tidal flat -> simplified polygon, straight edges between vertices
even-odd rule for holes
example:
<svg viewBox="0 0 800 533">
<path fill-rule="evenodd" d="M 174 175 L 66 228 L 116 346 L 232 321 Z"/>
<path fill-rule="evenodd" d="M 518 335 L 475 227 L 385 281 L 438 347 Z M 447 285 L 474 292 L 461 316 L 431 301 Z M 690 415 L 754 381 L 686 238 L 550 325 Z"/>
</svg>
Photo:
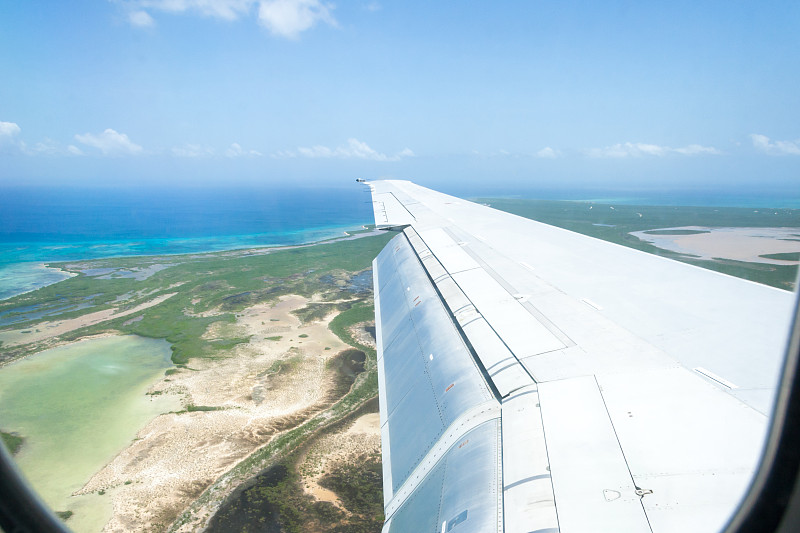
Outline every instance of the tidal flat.
<svg viewBox="0 0 800 533">
<path fill-rule="evenodd" d="M 134 399 L 163 407 L 142 420 L 133 420 L 118 412 L 120 421 L 126 421 L 131 433 L 110 453 L 95 454 L 93 466 L 71 482 L 64 500 L 51 502 L 56 511 L 73 511 L 66 523 L 76 531 L 193 531 L 203 528 L 220 504 L 234 489 L 326 432 L 376 397 L 375 349 L 368 335 L 373 321 L 370 262 L 392 235 L 364 231 L 337 241 L 307 245 L 161 257 L 128 257 L 49 264 L 74 275 L 64 281 L 0 302 L 0 312 L 8 321 L 0 330 L 0 355 L 3 361 L 0 377 L 53 351 L 84 351 L 88 343 L 136 339 L 161 345 L 163 365 Z M 26 439 L 17 457 L 24 472 L 49 468 L 46 461 L 70 470 L 70 458 L 54 453 L 33 467 L 23 459 L 34 452 L 36 437 L 13 418 L 0 416 L 0 429 Z M 69 415 L 63 421 L 88 439 L 96 438 L 97 429 L 83 424 L 83 417 Z M 35 396 L 34 387 L 18 389 L 17 397 Z M 39 413 L 46 411 L 53 397 L 40 400 Z M 46 491 L 44 483 L 31 477 L 35 488 Z M 57 441 L 61 428 L 48 435 Z"/>
<path fill-rule="evenodd" d="M 180 403 L 169 397 L 155 397 L 144 395 L 154 380 L 162 376 L 167 368 L 171 367 L 169 346 L 166 341 L 127 335 L 92 338 L 46 350 L 12 364 L 0 371 L 0 424 L 15 431 L 25 440 L 14 458 L 29 480 L 48 504 L 56 511 L 72 511 L 74 519 L 69 524 L 77 530 L 98 530 L 110 517 L 110 507 L 101 501 L 91 503 L 85 498 L 70 498 L 97 470 L 101 468 L 135 437 L 137 430 L 155 416 L 167 411 L 180 408 Z"/>
</svg>

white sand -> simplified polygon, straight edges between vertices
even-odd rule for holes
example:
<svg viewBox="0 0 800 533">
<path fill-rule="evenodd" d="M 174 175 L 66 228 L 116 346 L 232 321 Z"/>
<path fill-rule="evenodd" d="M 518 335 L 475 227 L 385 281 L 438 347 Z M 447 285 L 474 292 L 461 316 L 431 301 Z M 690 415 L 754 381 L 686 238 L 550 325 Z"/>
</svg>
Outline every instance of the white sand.
<svg viewBox="0 0 800 533">
<path fill-rule="evenodd" d="M 229 358 L 218 360 L 192 359 L 189 365 L 193 370 L 184 370 L 163 379 L 152 390 L 181 396 L 185 405 L 224 407 L 225 410 L 160 415 L 140 431 L 135 441 L 89 481 L 80 494 L 104 489 L 113 501 L 113 516 L 103 531 L 150 531 L 168 525 L 211 483 L 277 434 L 326 407 L 325 394 L 332 384 L 325 372 L 325 361 L 346 347 L 327 327 L 332 315 L 321 321 L 303 325 L 290 311 L 303 307 L 309 300 L 299 296 L 283 297 L 275 307 L 264 304 L 253 306 L 238 315 L 236 324 L 213 324 L 205 335 L 211 338 L 221 335 L 253 336 L 250 342 L 236 347 Z M 271 375 L 268 371 L 276 360 L 291 358 L 297 361 L 290 371 Z M 279 334 L 282 338 L 277 341 L 265 339 Z"/>
</svg>

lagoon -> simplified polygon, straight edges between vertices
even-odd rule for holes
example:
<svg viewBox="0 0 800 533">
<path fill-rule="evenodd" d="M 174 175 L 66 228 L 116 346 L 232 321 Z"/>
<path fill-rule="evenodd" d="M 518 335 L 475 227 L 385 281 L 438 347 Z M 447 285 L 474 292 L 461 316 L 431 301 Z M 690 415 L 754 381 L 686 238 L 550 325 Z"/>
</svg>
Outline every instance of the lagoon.
<svg viewBox="0 0 800 533">
<path fill-rule="evenodd" d="M 97 494 L 73 496 L 91 477 L 134 439 L 138 430 L 158 414 L 181 408 L 177 398 L 146 395 L 148 388 L 172 366 L 170 345 L 166 341 L 127 335 L 89 339 L 43 351 L 0 369 L 0 429 L 20 433 L 26 440 L 15 458 L 24 475 L 47 503 L 56 511 L 72 510 L 74 514 L 67 522 L 75 532 L 99 531 L 111 515 L 110 499 Z"/>
</svg>

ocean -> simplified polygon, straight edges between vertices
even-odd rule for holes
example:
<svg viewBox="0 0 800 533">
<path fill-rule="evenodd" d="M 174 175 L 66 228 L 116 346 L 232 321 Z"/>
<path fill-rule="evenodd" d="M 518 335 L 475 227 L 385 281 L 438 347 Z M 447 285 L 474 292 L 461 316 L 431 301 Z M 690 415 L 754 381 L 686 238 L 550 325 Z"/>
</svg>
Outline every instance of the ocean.
<svg viewBox="0 0 800 533">
<path fill-rule="evenodd" d="M 373 222 L 371 199 L 367 188 L 353 183 L 337 188 L 312 187 L 299 183 L 270 188 L 265 187 L 156 189 L 135 188 L 15 187 L 0 188 L 0 300 L 59 281 L 67 276 L 59 270 L 46 268 L 44 263 L 118 256 L 180 254 L 265 246 L 301 244 L 333 237 Z M 506 197 L 593 201 L 603 203 L 662 205 L 800 208 L 800 196 L 754 191 L 734 191 L 722 194 L 718 191 L 619 191 L 575 189 L 514 191 L 510 188 L 461 184 L 449 192 L 462 197 Z"/>
<path fill-rule="evenodd" d="M 66 275 L 59 270 L 46 268 L 43 264 L 51 262 L 137 255 L 182 254 L 255 247 L 298 244 L 331 238 L 373 222 L 371 198 L 366 187 L 354 185 L 344 188 L 309 188 L 301 186 L 272 189 L 261 188 L 213 189 L 100 189 L 17 187 L 0 189 L 0 300 L 64 279 Z"/>
</svg>

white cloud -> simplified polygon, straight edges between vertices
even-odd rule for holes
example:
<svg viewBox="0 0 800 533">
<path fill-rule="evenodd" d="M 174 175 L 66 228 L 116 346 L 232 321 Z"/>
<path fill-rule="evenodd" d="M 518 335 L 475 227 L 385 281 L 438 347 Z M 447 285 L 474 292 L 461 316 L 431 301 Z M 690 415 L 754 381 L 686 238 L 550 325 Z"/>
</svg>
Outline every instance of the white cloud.
<svg viewBox="0 0 800 533">
<path fill-rule="evenodd" d="M 28 155 L 47 155 L 51 156 L 56 155 L 62 155 L 65 151 L 60 145 L 51 139 L 46 138 L 42 141 L 37 143 L 32 146 L 28 146 L 26 142 L 20 142 L 20 148 L 22 152 Z"/>
<path fill-rule="evenodd" d="M 751 134 L 750 136 L 755 148 L 769 155 L 800 155 L 800 139 L 793 141 L 777 141 L 771 142 L 770 138 L 764 135 L 758 134 Z"/>
<path fill-rule="evenodd" d="M 7 139 L 11 139 L 20 133 L 21 129 L 16 123 L 10 122 L 6 122 L 0 121 L 0 141 Z"/>
<path fill-rule="evenodd" d="M 291 39 L 296 39 L 300 33 L 313 27 L 317 22 L 321 21 L 336 27 L 336 22 L 330 12 L 333 7 L 316 0 L 265 0 L 260 3 L 258 14 L 259 22 L 273 34 L 279 36 Z"/>
<path fill-rule="evenodd" d="M 133 2 L 129 5 L 176 14 L 188 12 L 196 12 L 204 16 L 219 18 L 226 20 L 236 20 L 242 15 L 246 15 L 250 10 L 253 0 L 141 0 Z"/>
<path fill-rule="evenodd" d="M 685 155 L 710 154 L 715 155 L 719 155 L 722 153 L 715 148 L 711 147 L 705 147 L 701 145 L 693 144 L 682 148 L 677 148 L 673 150 L 676 152 Z"/>
<path fill-rule="evenodd" d="M 210 147 L 187 143 L 180 147 L 174 147 L 170 150 L 174 156 L 191 158 L 198 157 L 211 156 L 215 154 L 215 150 Z"/>
<path fill-rule="evenodd" d="M 128 19 L 131 25 L 136 27 L 149 28 L 155 26 L 155 21 L 146 11 L 138 10 L 137 11 L 133 11 L 128 14 Z"/>
<path fill-rule="evenodd" d="M 134 155 L 142 153 L 142 147 L 132 142 L 126 134 L 120 133 L 110 128 L 97 135 L 89 133 L 83 134 L 76 134 L 75 139 L 81 143 L 99 149 L 105 155 Z"/>
<path fill-rule="evenodd" d="M 301 33 L 313 27 L 320 21 L 333 26 L 338 25 L 332 14 L 334 6 L 319 0 L 133 0 L 124 4 L 128 10 L 128 20 L 135 27 L 151 27 L 155 25 L 154 19 L 146 9 L 152 13 L 156 11 L 174 14 L 196 13 L 203 16 L 232 21 L 256 13 L 258 22 L 276 36 L 292 39 L 298 38 Z"/>
<path fill-rule="evenodd" d="M 556 158 L 561 156 L 560 151 L 555 150 L 548 146 L 544 148 L 535 153 L 536 157 L 543 158 Z"/>
<path fill-rule="evenodd" d="M 633 143 L 627 142 L 617 144 L 602 148 L 594 148 L 587 151 L 588 157 L 603 158 L 616 158 L 635 157 L 652 156 L 661 157 L 671 154 L 691 155 L 706 154 L 711 154 L 718 155 L 722 153 L 715 148 L 694 144 L 678 148 L 674 148 L 652 144 L 642 143 Z"/>
<path fill-rule="evenodd" d="M 310 148 L 304 147 L 299 147 L 298 152 L 300 156 L 311 158 L 324 158 L 333 157 L 336 155 L 335 151 L 327 147 L 318 145 Z"/>
<path fill-rule="evenodd" d="M 393 155 L 389 155 L 378 152 L 365 143 L 354 138 L 349 138 L 346 145 L 340 146 L 334 149 L 324 146 L 318 145 L 311 147 L 298 147 L 296 152 L 286 151 L 277 152 L 272 156 L 282 158 L 290 157 L 323 158 L 360 159 L 378 161 L 397 161 L 401 159 L 415 156 L 414 152 L 408 148 L 405 148 L 399 152 Z"/>
<path fill-rule="evenodd" d="M 255 150 L 246 150 L 241 147 L 238 143 L 232 143 L 230 147 L 225 151 L 225 155 L 230 158 L 248 156 L 252 157 L 255 156 L 261 156 L 262 154 Z"/>
<path fill-rule="evenodd" d="M 46 137 L 42 140 L 32 145 L 20 140 L 16 145 L 21 153 L 31 156 L 66 156 L 83 155 L 83 151 L 72 145 L 65 146 L 59 142 Z"/>
<path fill-rule="evenodd" d="M 82 155 L 82 151 L 71 145 L 66 148 L 60 143 L 52 139 L 46 137 L 41 141 L 31 145 L 17 138 L 22 129 L 16 123 L 0 121 L 0 149 L 5 145 L 5 150 L 9 150 L 31 156 L 41 156 Z"/>
</svg>

